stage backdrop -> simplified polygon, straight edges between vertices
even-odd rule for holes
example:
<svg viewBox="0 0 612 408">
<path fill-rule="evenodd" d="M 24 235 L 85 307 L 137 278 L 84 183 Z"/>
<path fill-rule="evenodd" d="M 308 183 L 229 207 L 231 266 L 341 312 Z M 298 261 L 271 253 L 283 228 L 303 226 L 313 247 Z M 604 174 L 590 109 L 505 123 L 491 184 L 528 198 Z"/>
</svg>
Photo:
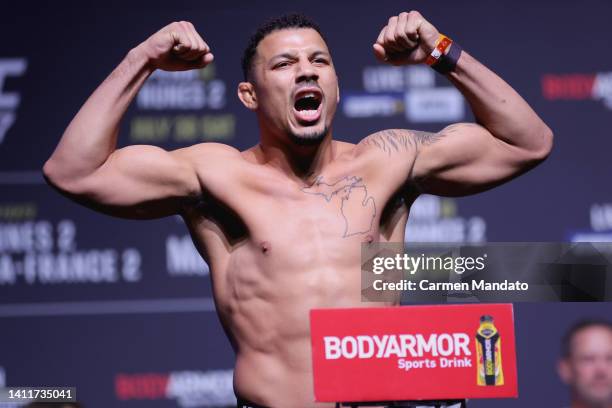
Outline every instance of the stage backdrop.
<svg viewBox="0 0 612 408">
<path fill-rule="evenodd" d="M 320 1 L 271 3 L 238 1 L 148 1 L 50 2 L 0 2 L 0 386 L 73 385 L 87 407 L 183 407 L 231 405 L 233 354 L 215 315 L 207 266 L 198 255 L 179 217 L 148 221 L 125 221 L 101 215 L 68 201 L 44 183 L 40 171 L 67 125 L 87 97 L 133 47 L 166 24 L 179 20 L 191 21 L 211 47 L 216 59 L 207 69 L 177 73 L 157 72 L 146 82 L 122 123 L 119 145 L 153 144 L 170 149 L 207 141 L 224 142 L 242 150 L 258 142 L 256 118 L 239 103 L 235 88 L 241 79 L 240 58 L 250 33 L 265 19 L 290 11 L 302 11 L 317 20 L 326 34 L 340 82 L 341 100 L 334 127 L 334 138 L 354 142 L 383 128 L 406 128 L 436 131 L 453 122 L 473 120 L 468 104 L 447 80 L 426 67 L 392 67 L 379 64 L 372 55 L 372 44 L 390 16 L 414 8 L 516 88 L 555 132 L 555 148 L 545 164 L 504 186 L 476 196 L 455 199 L 424 196 L 415 205 L 407 231 L 408 241 L 444 241 L 448 242 L 612 240 L 612 192 L 610 187 L 612 140 L 612 57 L 605 45 L 612 33 L 609 22 L 612 8 L 610 1 L 378 1 L 374 2 Z M 561 332 L 579 316 L 610 315 L 610 304 L 516 304 L 516 315 L 520 400 L 471 402 L 472 407 L 563 406 L 566 394 L 553 369 Z"/>
</svg>

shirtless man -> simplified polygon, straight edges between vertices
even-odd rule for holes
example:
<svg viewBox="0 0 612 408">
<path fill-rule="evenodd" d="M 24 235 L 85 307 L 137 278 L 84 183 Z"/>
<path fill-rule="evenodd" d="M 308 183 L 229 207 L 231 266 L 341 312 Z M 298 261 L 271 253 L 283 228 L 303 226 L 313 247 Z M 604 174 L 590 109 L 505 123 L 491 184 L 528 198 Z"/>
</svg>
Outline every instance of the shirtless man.
<svg viewBox="0 0 612 408">
<path fill-rule="evenodd" d="M 469 101 L 479 124 L 459 123 L 434 133 L 402 129 L 385 130 L 366 136 L 358 145 L 332 140 L 332 122 L 339 98 L 338 80 L 327 45 L 315 24 L 300 16 L 285 16 L 259 29 L 244 57 L 245 81 L 238 84 L 237 97 L 258 117 L 260 144 L 242 152 L 223 144 L 203 143 L 171 151 L 152 146 L 138 145 L 115 149 L 120 120 L 142 84 L 154 70 L 185 70 L 204 67 L 214 56 L 190 22 L 173 22 L 128 52 L 124 60 L 92 94 L 69 125 L 43 171 L 48 182 L 69 197 L 96 210 L 119 217 L 145 219 L 180 214 L 186 222 L 197 247 L 210 266 L 215 300 L 220 319 L 236 352 L 234 388 L 243 406 L 305 407 L 329 405 L 314 403 L 308 316 L 312 308 L 360 307 L 360 246 L 362 242 L 403 242 L 409 207 L 420 193 L 460 196 L 486 190 L 522 174 L 546 158 L 552 147 L 552 132 L 520 96 L 506 83 L 464 51 L 448 77 Z M 433 50 L 440 33 L 416 10 L 391 17 L 373 46 L 377 59 L 397 65 L 422 63 Z"/>
</svg>

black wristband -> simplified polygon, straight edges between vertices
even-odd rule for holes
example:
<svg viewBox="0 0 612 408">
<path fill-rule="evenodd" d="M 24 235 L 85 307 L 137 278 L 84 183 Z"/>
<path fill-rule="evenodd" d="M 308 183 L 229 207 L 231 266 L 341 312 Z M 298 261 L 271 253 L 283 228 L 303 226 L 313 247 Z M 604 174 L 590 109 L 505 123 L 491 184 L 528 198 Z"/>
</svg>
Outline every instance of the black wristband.
<svg viewBox="0 0 612 408">
<path fill-rule="evenodd" d="M 461 54 L 462 48 L 455 42 L 453 42 L 448 53 L 441 56 L 438 60 L 432 67 L 435 70 L 441 74 L 446 75 L 454 70 Z"/>
</svg>

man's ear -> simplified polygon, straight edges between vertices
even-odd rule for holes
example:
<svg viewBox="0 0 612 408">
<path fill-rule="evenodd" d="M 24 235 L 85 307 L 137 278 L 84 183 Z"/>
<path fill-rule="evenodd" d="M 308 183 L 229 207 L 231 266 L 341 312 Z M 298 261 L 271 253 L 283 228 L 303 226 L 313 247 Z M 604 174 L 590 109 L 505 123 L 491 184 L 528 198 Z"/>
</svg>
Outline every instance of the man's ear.
<svg viewBox="0 0 612 408">
<path fill-rule="evenodd" d="M 338 79 L 337 81 L 337 105 L 340 101 L 340 97 L 339 84 Z"/>
<path fill-rule="evenodd" d="M 240 82 L 237 89 L 237 94 L 239 98 L 246 108 L 252 110 L 256 110 L 258 106 L 257 99 L 254 87 L 251 82 Z"/>
<path fill-rule="evenodd" d="M 566 384 L 570 384 L 572 377 L 571 369 L 567 360 L 568 359 L 560 359 L 557 364 L 557 370 L 558 374 L 562 381 Z"/>
</svg>

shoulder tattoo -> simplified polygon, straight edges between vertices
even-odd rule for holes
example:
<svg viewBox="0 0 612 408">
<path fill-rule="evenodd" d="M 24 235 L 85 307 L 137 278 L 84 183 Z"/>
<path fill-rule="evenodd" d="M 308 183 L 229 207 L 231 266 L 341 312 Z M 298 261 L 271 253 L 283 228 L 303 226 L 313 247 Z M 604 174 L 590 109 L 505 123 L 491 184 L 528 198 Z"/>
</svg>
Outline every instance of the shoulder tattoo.
<svg viewBox="0 0 612 408">
<path fill-rule="evenodd" d="M 388 129 L 377 132 L 367 137 L 361 142 L 365 145 L 377 148 L 384 152 L 390 156 L 395 153 L 407 152 L 417 150 L 423 145 L 428 145 L 434 143 L 446 135 L 446 133 L 454 131 L 451 126 L 444 129 L 444 131 L 436 133 L 423 131 L 402 129 Z"/>
</svg>

